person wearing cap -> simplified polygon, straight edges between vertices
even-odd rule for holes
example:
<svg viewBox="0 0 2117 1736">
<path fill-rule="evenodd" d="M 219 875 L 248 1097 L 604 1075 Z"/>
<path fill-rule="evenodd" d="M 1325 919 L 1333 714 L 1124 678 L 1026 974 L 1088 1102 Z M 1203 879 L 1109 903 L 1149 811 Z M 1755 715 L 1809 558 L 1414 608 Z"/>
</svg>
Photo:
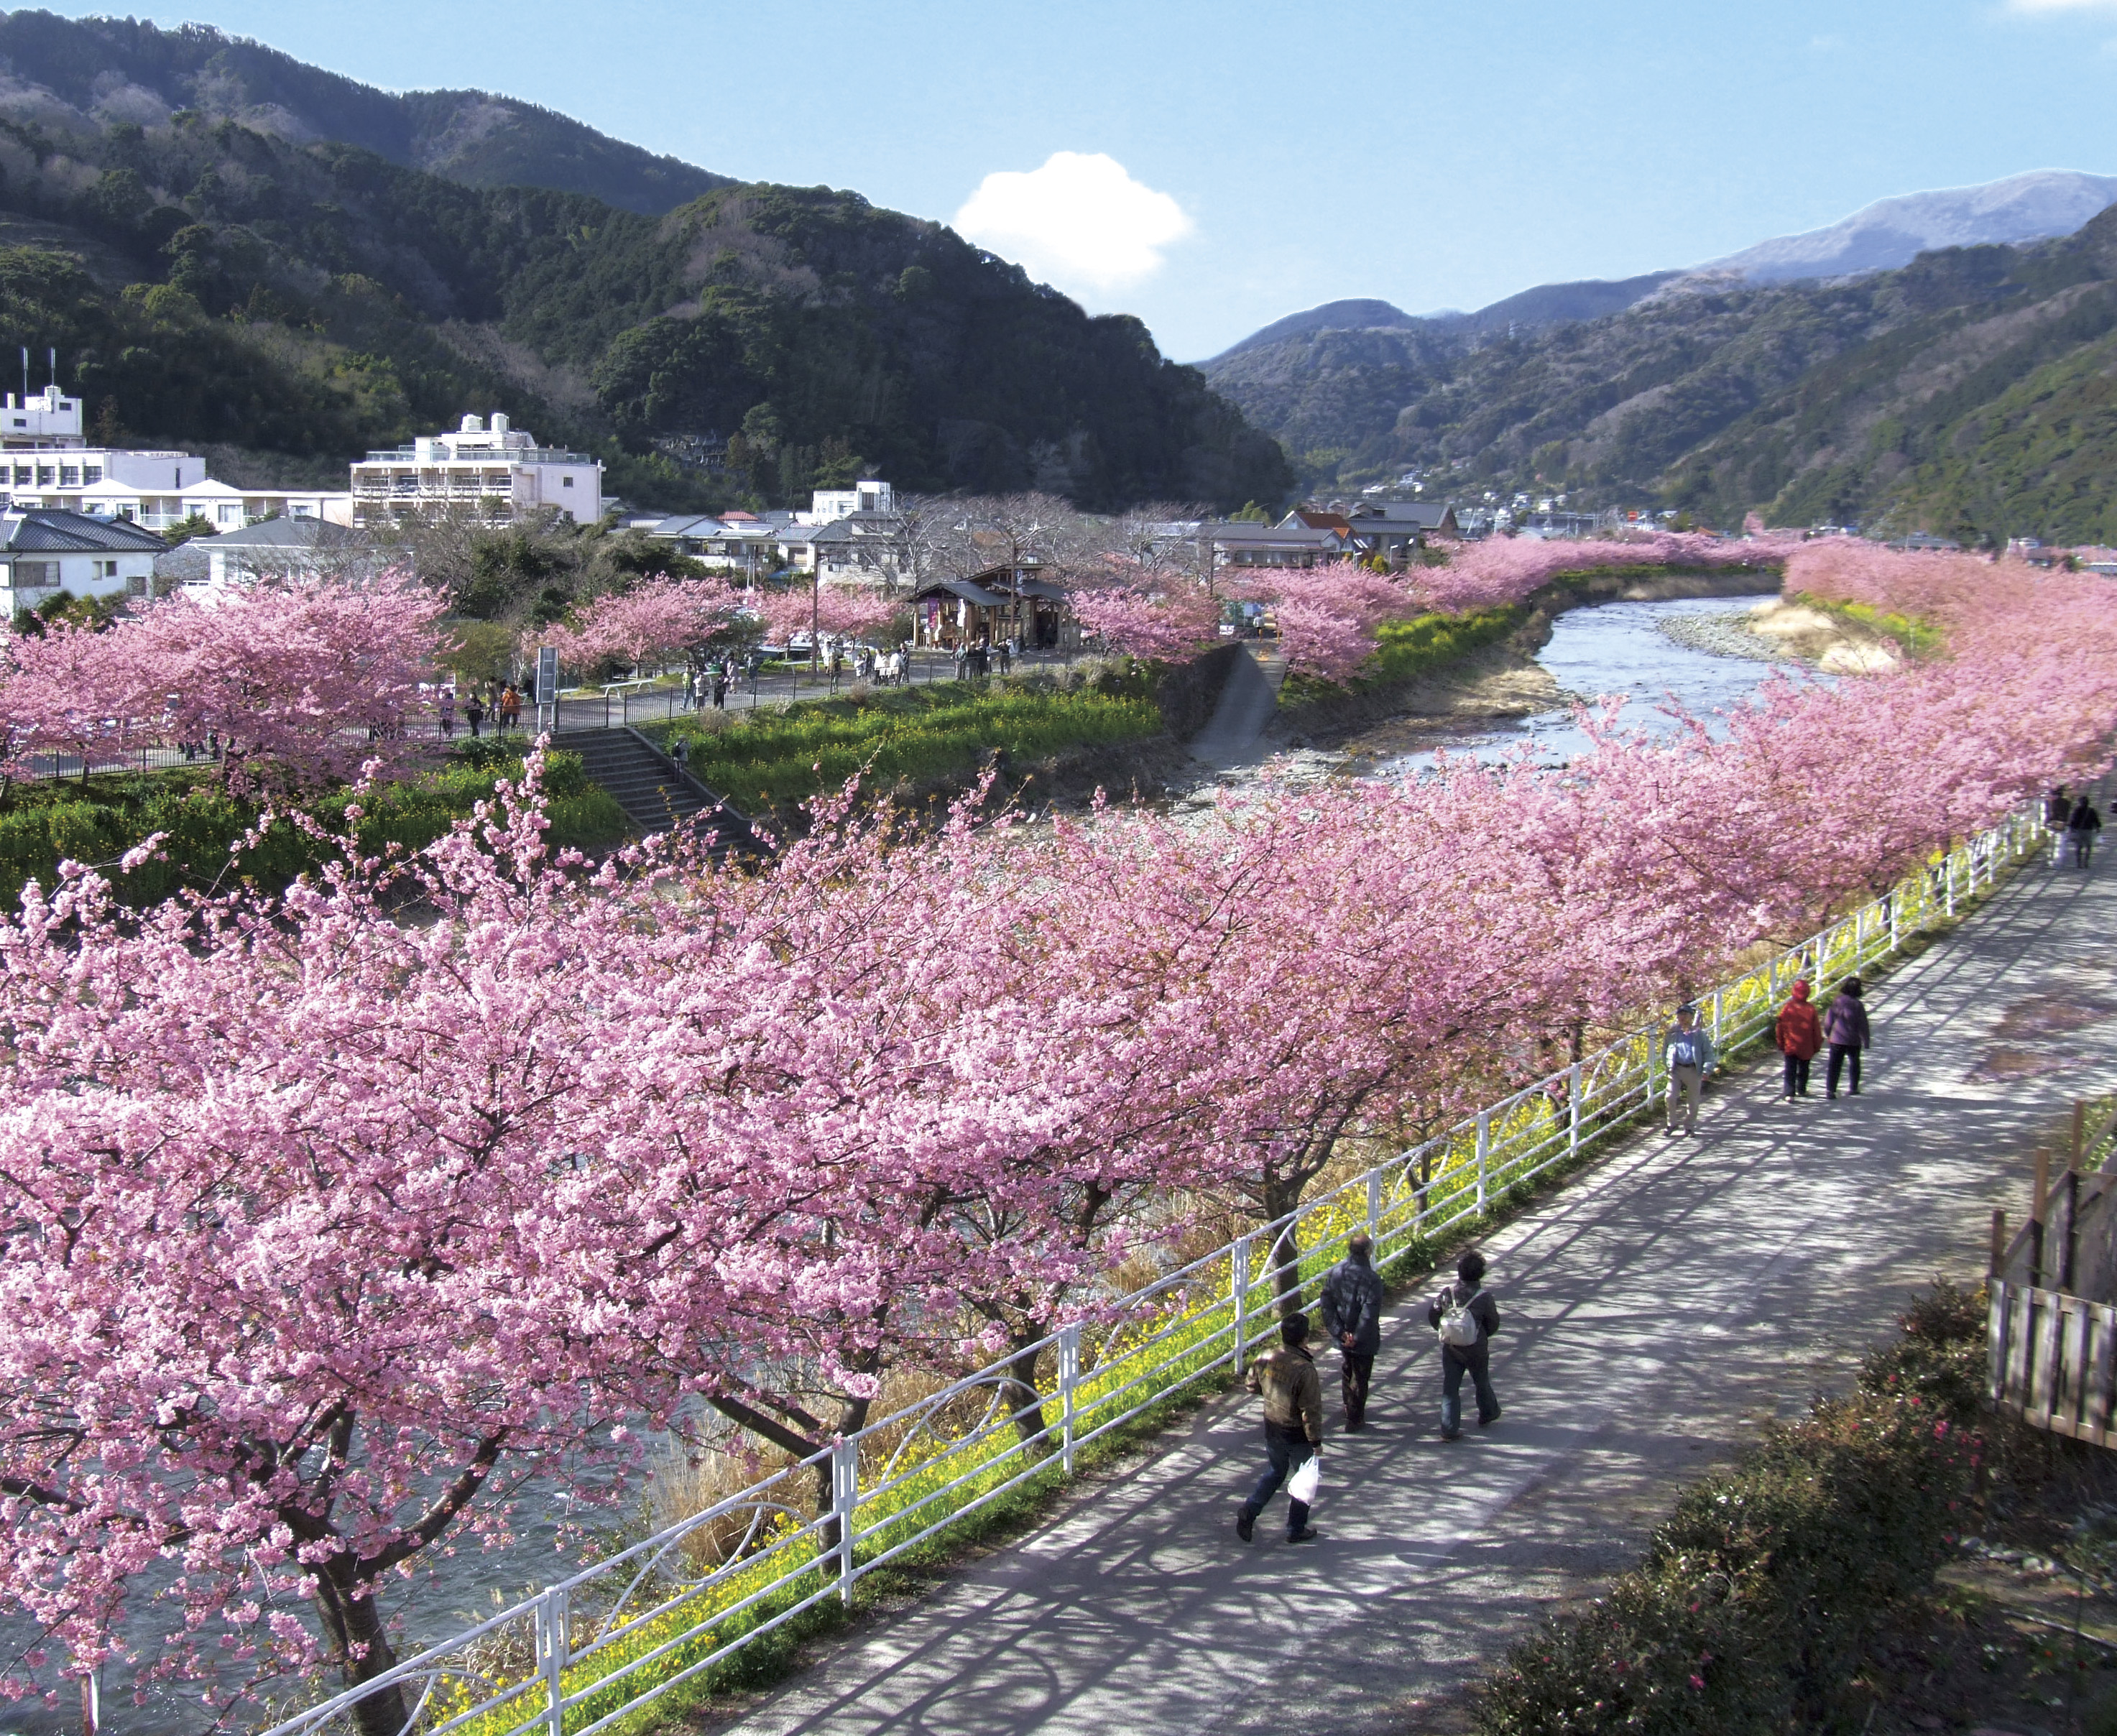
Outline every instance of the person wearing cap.
<svg viewBox="0 0 2117 1736">
<path fill-rule="evenodd" d="M 1304 1347 L 1310 1331 L 1308 1316 L 1297 1311 L 1282 1319 L 1282 1343 L 1255 1359 L 1245 1380 L 1249 1391 L 1262 1397 L 1268 1465 L 1238 1513 L 1236 1528 L 1243 1542 L 1252 1540 L 1256 1519 L 1287 1478 L 1316 1453 L 1323 1436 L 1323 1415 L 1321 1379 L 1312 1357 Z M 1289 1543 L 1308 1541 L 1320 1535 L 1308 1526 L 1309 1505 L 1303 1501 L 1290 1501 L 1287 1536 Z"/>
<path fill-rule="evenodd" d="M 1667 1074 L 1665 1134 L 1673 1136 L 1679 1131 L 1677 1123 L 1679 1094 L 1685 1104 L 1686 1117 L 1682 1133 L 1695 1136 L 1704 1078 L 1717 1066 L 1717 1055 L 1709 1034 L 1699 1025 L 1697 1003 L 1687 1001 L 1677 1009 L 1675 1025 L 1665 1034 L 1662 1047 Z"/>
</svg>

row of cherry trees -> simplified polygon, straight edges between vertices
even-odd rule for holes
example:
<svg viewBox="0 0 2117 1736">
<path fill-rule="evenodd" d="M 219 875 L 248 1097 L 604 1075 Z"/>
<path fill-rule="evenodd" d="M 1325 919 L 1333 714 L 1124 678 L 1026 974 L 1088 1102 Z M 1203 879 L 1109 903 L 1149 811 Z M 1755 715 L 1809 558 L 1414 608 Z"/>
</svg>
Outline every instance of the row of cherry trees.
<svg viewBox="0 0 2117 1736">
<path fill-rule="evenodd" d="M 0 923 L 0 1596 L 49 1631 L 54 1659 L 88 1665 L 115 1646 L 128 1601 L 155 1586 L 184 1632 L 141 1668 L 219 1685 L 324 1660 L 357 1683 L 391 1661 L 381 1591 L 431 1551 L 506 1534 L 525 1477 L 565 1467 L 583 1489 L 616 1487 L 643 1430 L 697 1429 L 701 1410 L 755 1441 L 804 1454 L 862 1425 L 893 1369 L 952 1371 L 1012 1356 L 1100 1298 L 1110 1269 L 1172 1250 L 1202 1213 L 1279 1217 L 1325 1172 L 1483 1100 L 1718 972 L 1758 938 L 1792 936 L 1876 891 L 2046 782 L 2101 764 L 2117 689 L 2117 612 L 2103 579 L 1814 546 L 1792 554 L 1792 585 L 1942 625 L 1953 654 L 1831 687 L 1776 683 L 1715 731 L 1635 739 L 1608 711 L 1566 776 L 1463 762 L 1423 781 L 1232 796 L 1209 827 L 1124 810 L 1032 828 L 965 803 L 936 833 L 840 799 L 767 866 L 742 869 L 658 840 L 596 869 L 547 857 L 535 781 L 415 859 L 343 863 L 274 900 L 245 891 L 129 913 L 81 869 Z M 368 1708 L 378 1731 L 403 1713 L 386 1694 Z"/>
</svg>

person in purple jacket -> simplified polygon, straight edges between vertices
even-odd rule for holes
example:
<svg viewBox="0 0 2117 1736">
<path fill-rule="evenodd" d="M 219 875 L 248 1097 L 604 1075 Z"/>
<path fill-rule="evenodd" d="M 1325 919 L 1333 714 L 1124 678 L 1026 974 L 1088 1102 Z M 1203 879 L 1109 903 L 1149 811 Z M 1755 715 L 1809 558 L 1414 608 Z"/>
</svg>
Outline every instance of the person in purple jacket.
<svg viewBox="0 0 2117 1736">
<path fill-rule="evenodd" d="M 1861 981 L 1856 976 L 1846 979 L 1823 1019 L 1824 1034 L 1829 1048 L 1825 1093 L 1830 1100 L 1837 1098 L 1841 1073 L 1849 1062 L 1849 1094 L 1860 1094 L 1861 1052 L 1870 1046 L 1870 1028 Z"/>
</svg>

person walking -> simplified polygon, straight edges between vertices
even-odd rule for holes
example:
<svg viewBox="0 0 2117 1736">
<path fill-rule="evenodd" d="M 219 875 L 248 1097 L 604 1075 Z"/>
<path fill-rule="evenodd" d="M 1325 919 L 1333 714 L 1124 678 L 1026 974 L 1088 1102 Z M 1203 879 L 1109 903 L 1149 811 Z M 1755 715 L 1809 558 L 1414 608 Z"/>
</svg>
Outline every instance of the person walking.
<svg viewBox="0 0 2117 1736">
<path fill-rule="evenodd" d="M 2099 813 L 2084 793 L 2073 806 L 2067 823 L 2067 835 L 2072 847 L 2074 865 L 2083 870 L 2090 868 L 2096 837 L 2102 825 Z"/>
<path fill-rule="evenodd" d="M 1384 1287 L 1372 1264 L 1372 1243 L 1366 1232 L 1356 1232 L 1348 1240 L 1347 1255 L 1326 1277 L 1318 1304 L 1326 1335 L 1339 1347 L 1341 1356 L 1341 1384 L 1346 1432 L 1363 1430 L 1373 1364 L 1380 1343 L 1380 1317 L 1384 1301 Z"/>
<path fill-rule="evenodd" d="M 1268 1464 L 1239 1511 L 1235 1527 L 1244 1543 L 1252 1540 L 1256 1520 L 1286 1479 L 1313 1456 L 1321 1443 L 1323 1426 L 1320 1378 L 1305 1345 L 1310 1331 L 1308 1316 L 1297 1312 L 1281 1321 L 1282 1343 L 1253 1361 L 1245 1381 L 1249 1392 L 1261 1396 Z M 1321 1535 L 1308 1526 L 1309 1503 L 1290 1499 L 1287 1536 L 1289 1544 L 1310 1540 Z"/>
<path fill-rule="evenodd" d="M 729 686 L 728 676 L 724 667 L 722 670 L 714 679 L 712 690 L 712 702 L 715 710 L 725 710 Z"/>
<path fill-rule="evenodd" d="M 456 698 L 454 689 L 445 688 L 441 690 L 439 700 L 440 723 L 442 737 L 445 740 L 452 739 L 456 721 Z"/>
<path fill-rule="evenodd" d="M 2053 787 L 2046 799 L 2044 806 L 2044 820 L 2052 841 L 2051 865 L 2062 866 L 2072 805 L 2064 785 L 2059 785 Z"/>
<path fill-rule="evenodd" d="M 1810 1063 L 1823 1045 L 1823 1034 L 1818 1015 L 1810 999 L 1810 986 L 1806 979 L 1795 982 L 1791 997 L 1777 1015 L 1774 1029 L 1776 1042 L 1784 1057 L 1783 1101 L 1809 1097 Z"/>
<path fill-rule="evenodd" d="M 481 737 L 481 726 L 486 715 L 486 708 L 474 688 L 465 707 L 465 715 L 472 738 L 476 740 Z"/>
<path fill-rule="evenodd" d="M 511 731 L 519 727 L 522 702 L 519 691 L 511 683 L 505 691 L 500 703 L 502 727 Z"/>
<path fill-rule="evenodd" d="M 1667 1071 L 1665 1109 L 1665 1134 L 1672 1136 L 1677 1133 L 1677 1119 L 1679 1096 L 1686 1106 L 1685 1135 L 1695 1136 L 1704 1079 L 1717 1065 L 1717 1056 L 1710 1035 L 1699 1026 L 1697 1003 L 1686 1001 L 1677 1009 L 1675 1025 L 1663 1038 L 1663 1057 Z"/>
<path fill-rule="evenodd" d="M 1439 1337 L 1442 1372 L 1441 1437 L 1449 1441 L 1460 1435 L 1460 1387 L 1466 1373 L 1472 1379 L 1478 1405 L 1479 1425 L 1483 1427 L 1497 1420 L 1502 1413 L 1489 1379 L 1489 1340 L 1501 1330 L 1501 1319 L 1491 1293 L 1480 1287 L 1487 1269 L 1483 1255 L 1472 1248 L 1458 1259 L 1456 1282 L 1441 1289 L 1428 1309 L 1428 1322 Z"/>
<path fill-rule="evenodd" d="M 1870 1029 L 1861 979 L 1856 976 L 1846 979 L 1823 1019 L 1824 1034 L 1829 1045 L 1826 1083 L 1826 1098 L 1834 1101 L 1838 1096 L 1842 1070 L 1849 1063 L 1849 1094 L 1860 1094 L 1861 1052 L 1870 1046 Z"/>
</svg>

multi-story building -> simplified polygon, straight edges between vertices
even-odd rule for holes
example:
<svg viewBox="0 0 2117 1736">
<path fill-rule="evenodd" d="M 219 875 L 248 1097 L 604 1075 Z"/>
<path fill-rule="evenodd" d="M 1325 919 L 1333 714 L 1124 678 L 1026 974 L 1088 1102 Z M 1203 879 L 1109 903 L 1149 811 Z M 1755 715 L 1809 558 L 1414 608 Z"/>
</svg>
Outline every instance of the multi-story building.
<svg viewBox="0 0 2117 1736">
<path fill-rule="evenodd" d="M 587 454 L 539 446 L 529 433 L 511 430 L 506 415 L 496 412 L 487 423 L 477 415 L 465 415 L 458 431 L 418 439 L 410 448 L 372 452 L 351 467 L 353 523 L 378 527 L 417 517 L 435 517 L 454 509 L 500 523 L 555 509 L 580 523 L 592 523 L 602 515 L 602 464 Z"/>
<path fill-rule="evenodd" d="M 819 527 L 858 513 L 892 515 L 897 512 L 893 486 L 888 482 L 873 479 L 861 479 L 850 490 L 813 490 L 811 509 L 807 513 L 795 515 L 799 523 Z"/>
<path fill-rule="evenodd" d="M 113 482 L 129 488 L 160 492 L 181 490 L 205 481 L 205 460 L 199 456 L 173 450 L 90 446 L 83 431 L 83 402 L 51 386 L 41 394 L 18 397 L 9 393 L 0 405 L 0 509 L 12 508 L 94 513 L 100 509 L 85 499 L 88 491 Z"/>
</svg>

